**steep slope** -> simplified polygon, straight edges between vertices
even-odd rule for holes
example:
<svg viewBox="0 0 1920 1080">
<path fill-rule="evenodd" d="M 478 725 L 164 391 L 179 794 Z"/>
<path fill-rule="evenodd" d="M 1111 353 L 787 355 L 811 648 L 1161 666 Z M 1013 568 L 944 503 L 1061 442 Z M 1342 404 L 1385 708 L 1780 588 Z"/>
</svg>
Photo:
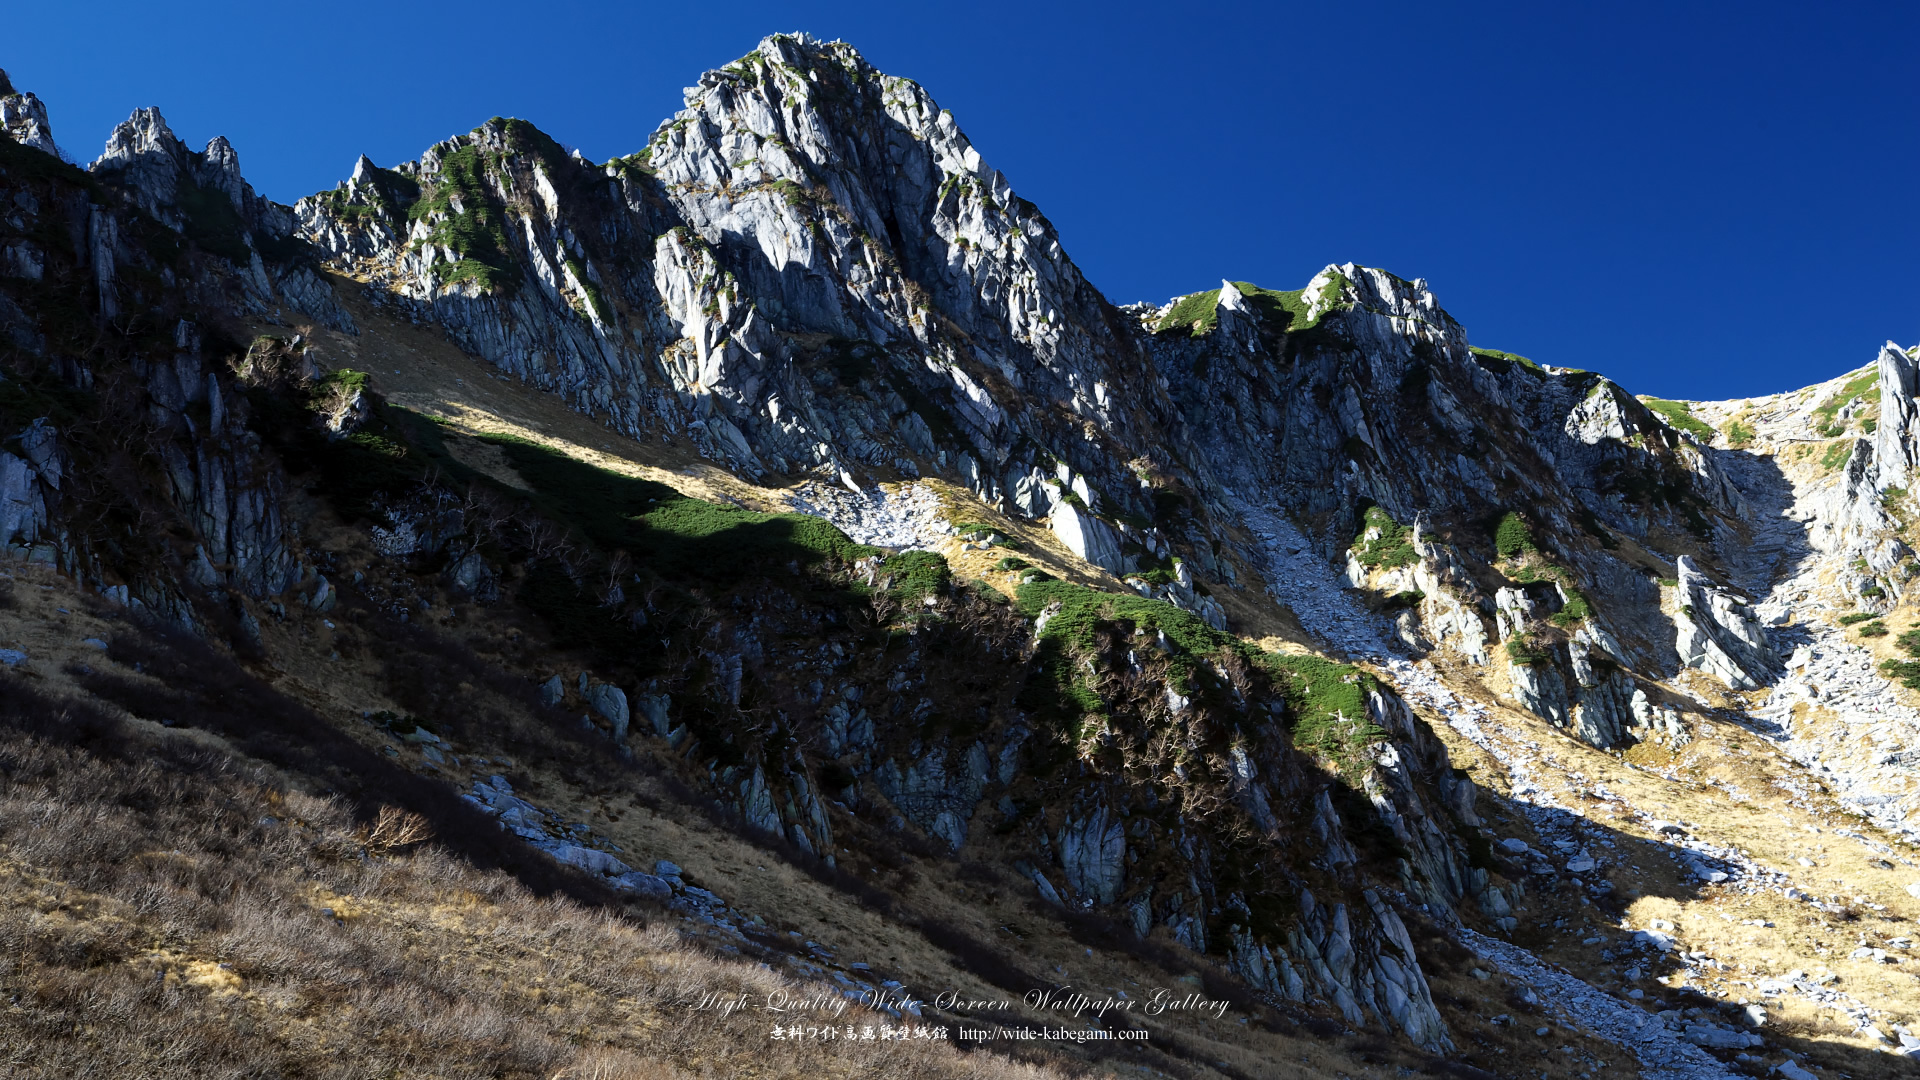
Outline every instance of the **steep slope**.
<svg viewBox="0 0 1920 1080">
<path fill-rule="evenodd" d="M 1877 967 L 1838 990 L 1807 974 L 1845 920 L 1874 964 L 1868 925 L 1908 919 L 1905 742 L 1920 720 L 1872 670 L 1838 612 L 1902 613 L 1906 475 L 1915 465 L 1913 354 L 1890 347 L 1874 374 L 1740 405 L 1642 401 L 1605 378 L 1474 346 L 1425 284 L 1353 264 L 1326 267 L 1297 292 L 1232 282 L 1158 306 L 1113 307 L 1082 278 L 1040 211 L 1017 197 L 919 86 L 875 71 L 847 45 L 781 34 L 698 84 L 639 154 L 593 165 L 523 121 L 497 119 L 388 170 L 361 158 L 349 180 L 288 210 L 253 195 L 224 139 L 195 155 L 142 109 L 86 174 L 57 161 L 38 101 L 6 97 L 4 284 L 0 541 L 145 619 L 206 637 L 307 704 L 299 736 L 368 755 L 328 769 L 254 743 L 155 634 L 117 621 L 99 672 L 82 655 L 48 667 L 40 637 L 0 642 L 105 715 L 182 727 L 374 809 L 376 762 L 422 782 L 407 807 L 462 843 L 456 856 L 649 919 L 765 961 L 793 979 L 927 995 L 926 1016 L 956 1023 L 994 1013 L 930 1000 L 1189 981 L 1244 1019 L 1074 1015 L 1075 1030 L 1148 1033 L 1117 1052 L 1089 1044 L 1043 1062 L 1245 1076 L 1313 1057 L 1308 1072 L 1420 1064 L 1527 1074 L 1689 1076 L 1870 1065 L 1860 1054 L 1913 1018 L 1910 990 Z M 1765 819 L 1845 832 L 1878 861 L 1816 888 L 1813 861 Z M 1695 924 L 1733 912 L 1807 926 L 1743 959 Z M 1778 1013 L 1751 1034 L 1750 996 Z M 660 817 L 623 826 L 622 798 Z M 1877 709 L 1869 751 L 1850 727 Z"/>
<path fill-rule="evenodd" d="M 222 141 L 192 155 L 148 109 L 120 128 L 90 174 L 20 145 L 6 159 L 18 237 L 34 268 L 13 317 L 7 416 L 24 456 L 8 454 L 9 542 L 33 561 L 52 562 L 137 614 L 210 635 L 283 673 L 354 661 L 405 712 L 460 741 L 488 739 L 417 665 L 434 663 L 397 644 L 395 625 L 429 609 L 433 574 L 481 606 L 506 593 L 546 622 L 540 639 L 592 664 L 594 678 L 548 679 L 539 701 L 549 724 L 576 706 L 598 715 L 623 758 L 642 748 L 665 769 L 727 798 L 741 828 L 828 871 L 855 854 L 890 865 L 902 828 L 935 841 L 927 857 L 966 846 L 981 799 L 997 797 L 1005 829 L 973 849 L 1008 863 L 1057 906 L 1121 905 L 1137 935 L 1162 922 L 1185 945 L 1221 953 L 1281 1001 L 1318 1001 L 1351 1024 L 1391 1024 L 1430 1048 L 1449 1044 L 1399 913 L 1369 883 L 1383 839 L 1349 846 L 1332 796 L 1349 797 L 1292 745 L 1288 728 L 1321 728 L 1320 749 L 1337 757 L 1389 738 L 1370 723 L 1355 737 L 1329 725 L 1331 708 L 1370 717 L 1412 742 L 1385 759 L 1386 806 L 1404 822 L 1427 823 L 1421 792 L 1452 779 L 1391 697 L 1369 692 L 1360 673 L 1260 654 L 1164 603 L 1118 599 L 1063 582 L 1032 580 L 1016 611 L 989 587 L 951 589 L 941 558 L 884 557 L 816 521 L 707 504 L 513 440 L 486 440 L 513 484 L 474 470 L 429 423 L 375 399 L 364 376 L 322 367 L 323 347 L 360 331 L 283 233 L 284 212 L 251 196 Z M 133 718 L 239 736 L 220 715 L 184 707 L 192 670 L 122 633 L 111 659 L 135 673 L 166 670 L 169 690 L 83 665 L 76 689 Z M 1469 885 L 1458 838 L 1417 826 L 1399 879 L 1451 902 Z M 101 512 L 144 522 L 139 546 L 83 514 L 75 488 L 119 476 Z M 94 243 L 56 245 L 40 208 L 86 206 Z M 533 833 L 534 847 L 595 871 L 619 864 L 572 838 Z M 1257 839 L 1319 832 L 1319 849 L 1276 861 Z M 545 653 L 488 642 L 524 678 L 552 668 Z M 315 324 L 289 336 L 269 321 L 295 303 Z M 128 344 L 106 349 L 84 337 L 103 320 L 123 328 Z M 1080 715 L 1097 688 L 1112 731 Z M 641 874 L 611 884 L 643 893 L 671 888 Z M 998 974 L 1001 991 L 1024 994 L 1031 977 Z M 1142 634 L 1155 646 L 1144 658 L 1126 640 Z"/>
</svg>

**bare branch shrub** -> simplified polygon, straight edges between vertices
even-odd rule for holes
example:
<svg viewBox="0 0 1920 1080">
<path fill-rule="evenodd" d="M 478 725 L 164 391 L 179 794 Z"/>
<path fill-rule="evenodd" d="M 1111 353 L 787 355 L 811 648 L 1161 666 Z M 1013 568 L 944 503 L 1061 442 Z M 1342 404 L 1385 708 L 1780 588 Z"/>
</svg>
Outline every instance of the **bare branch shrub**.
<svg viewBox="0 0 1920 1080">
<path fill-rule="evenodd" d="M 399 849 L 425 842 L 433 836 L 434 831 L 430 823 L 419 814 L 386 804 L 380 808 L 374 825 L 369 829 L 362 827 L 361 843 L 371 854 L 386 855 Z"/>
</svg>

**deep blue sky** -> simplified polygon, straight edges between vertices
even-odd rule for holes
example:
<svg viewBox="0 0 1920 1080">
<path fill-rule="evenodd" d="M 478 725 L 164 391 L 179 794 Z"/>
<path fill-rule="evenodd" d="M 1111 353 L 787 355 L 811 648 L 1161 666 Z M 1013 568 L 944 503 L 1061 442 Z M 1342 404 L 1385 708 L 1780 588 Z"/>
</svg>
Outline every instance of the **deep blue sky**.
<svg viewBox="0 0 1920 1080">
<path fill-rule="evenodd" d="M 953 113 L 985 157 L 1058 225 L 1069 253 L 1114 301 L 1162 300 L 1231 278 L 1297 289 L 1324 263 L 1355 261 L 1426 279 L 1478 344 L 1608 373 L 1635 391 L 1695 399 L 1764 393 L 1814 382 L 1870 361 L 1882 340 L 1920 341 L 1920 85 L 1910 60 L 1920 21 L 1917 4 L 1370 4 L 988 5 L 767 3 L 591 5 L 464 2 L 384 5 L 28 4 L 10 12 L 0 65 L 49 104 L 56 137 L 77 158 L 92 159 L 112 125 L 138 106 L 156 104 L 190 145 L 225 133 L 259 191 L 287 202 L 342 180 L 361 151 L 389 165 L 497 114 L 525 117 L 596 160 L 637 150 L 699 72 L 747 53 L 764 33 L 800 29 L 853 42 L 882 70 L 916 79 Z"/>
</svg>

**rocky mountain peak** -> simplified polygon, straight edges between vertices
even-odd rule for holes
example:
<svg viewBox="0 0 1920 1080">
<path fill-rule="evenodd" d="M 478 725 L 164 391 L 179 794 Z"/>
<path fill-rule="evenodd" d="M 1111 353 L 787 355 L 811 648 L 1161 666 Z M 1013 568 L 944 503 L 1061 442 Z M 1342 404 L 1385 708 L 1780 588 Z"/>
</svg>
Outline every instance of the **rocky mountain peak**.
<svg viewBox="0 0 1920 1080">
<path fill-rule="evenodd" d="M 203 155 L 203 167 L 197 172 L 203 183 L 226 194 L 237 212 L 243 210 L 252 190 L 241 174 L 238 154 L 224 136 L 215 136 L 208 144 Z"/>
<path fill-rule="evenodd" d="M 158 108 L 146 107 L 136 110 L 110 133 L 102 153 L 88 168 L 93 173 L 114 175 L 121 179 L 143 208 L 162 220 L 177 223 L 179 219 L 177 209 L 183 175 L 191 182 L 195 156 L 171 130 Z"/>
<path fill-rule="evenodd" d="M 16 91 L 5 72 L 0 69 L 0 131 L 17 143 L 38 149 L 57 157 L 63 156 L 54 142 L 46 108 L 35 95 Z"/>
<path fill-rule="evenodd" d="M 980 265 L 1029 250 L 1070 273 L 1049 225 L 1014 196 L 1003 175 L 987 166 L 954 122 L 916 83 L 878 73 L 850 45 L 777 34 L 741 60 L 703 76 L 683 111 L 656 131 L 643 153 L 678 208 L 708 243 L 720 243 L 730 235 L 749 237 L 773 255 L 789 233 L 803 251 L 814 246 L 807 223 L 824 212 L 821 236 L 838 264 L 866 262 L 866 246 L 892 270 L 932 290 L 937 298 L 966 304 L 980 274 L 999 274 Z M 850 308 L 836 296 L 816 295 L 792 312 L 776 303 L 769 314 L 792 322 L 813 322 L 853 337 L 923 339 L 911 311 Z M 1017 317 L 999 336 L 1023 340 L 1039 330 Z"/>
<path fill-rule="evenodd" d="M 1218 305 L 1223 311 L 1229 311 L 1245 313 L 1249 310 L 1245 297 L 1233 283 L 1223 279 L 1219 290 Z"/>
<path fill-rule="evenodd" d="M 90 166 L 90 170 L 127 169 L 143 156 L 154 155 L 173 157 L 187 152 L 186 147 L 173 133 L 157 107 L 144 107 L 135 110 L 128 119 L 115 126 L 100 157 Z"/>
<path fill-rule="evenodd" d="M 158 108 L 140 108 L 111 131 L 101 155 L 88 168 L 97 175 L 114 176 L 131 191 L 144 210 L 178 228 L 186 214 L 208 209 L 202 205 L 202 191 L 225 197 L 232 213 L 251 218 L 270 210 L 271 204 L 257 196 L 242 175 L 238 153 L 225 136 L 214 136 L 200 153 L 191 150 L 173 133 Z"/>
</svg>

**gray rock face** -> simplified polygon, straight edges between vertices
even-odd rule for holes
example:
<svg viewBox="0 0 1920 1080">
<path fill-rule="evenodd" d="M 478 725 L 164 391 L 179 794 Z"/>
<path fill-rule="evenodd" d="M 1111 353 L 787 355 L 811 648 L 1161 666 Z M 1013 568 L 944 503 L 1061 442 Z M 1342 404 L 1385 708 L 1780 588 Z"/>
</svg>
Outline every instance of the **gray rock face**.
<svg viewBox="0 0 1920 1080">
<path fill-rule="evenodd" d="M 1618 668 L 1617 654 L 1621 649 L 1602 628 L 1586 623 L 1563 643 L 1543 648 L 1544 658 L 1527 665 L 1509 661 L 1507 668 L 1514 700 L 1522 707 L 1590 745 L 1604 749 L 1622 748 L 1645 734 L 1646 721 L 1633 703 L 1646 700 L 1631 675 Z"/>
<path fill-rule="evenodd" d="M 1917 405 L 1916 394 L 1920 394 L 1920 365 L 1895 343 L 1888 341 L 1877 356 L 1876 367 L 1881 394 L 1880 410 L 1873 440 L 1873 456 L 1878 468 L 1875 488 L 1906 487 L 1920 463 L 1920 425 L 1916 424 Z"/>
<path fill-rule="evenodd" d="M 1555 666 L 1551 663 L 1523 664 L 1509 662 L 1508 672 L 1515 698 L 1523 708 L 1561 727 L 1567 726 L 1570 706 L 1565 684 Z"/>
<path fill-rule="evenodd" d="M 750 777 L 740 782 L 738 794 L 742 813 L 749 824 L 777 835 L 784 834 L 783 820 L 776 806 L 763 769 L 756 765 Z"/>
<path fill-rule="evenodd" d="M 1679 595 L 1683 598 L 1681 611 L 1675 621 L 1677 650 L 1683 663 L 1718 677 L 1731 689 L 1753 689 L 1770 680 L 1780 665 L 1769 645 L 1766 633 L 1750 607 L 1700 573 L 1689 558 L 1682 556 L 1677 560 Z"/>
<path fill-rule="evenodd" d="M 309 263 L 285 256 L 293 222 L 290 212 L 254 195 L 240 174 L 237 156 L 223 138 L 196 155 L 175 140 L 158 112 L 144 109 L 116 130 L 87 190 L 65 168 L 0 180 L 10 238 L 0 241 L 0 279 L 23 277 L 71 294 L 77 305 L 102 318 L 120 317 L 130 299 L 141 305 L 137 318 L 172 309 L 179 321 L 144 336 L 137 349 L 87 352 L 54 343 L 12 299 L 0 299 L 0 329 L 31 358 L 60 354 L 58 377 L 79 391 L 93 390 L 96 364 L 116 365 L 111 375 L 140 411 L 138 423 L 148 431 L 152 482 L 141 493 L 143 513 L 158 513 L 190 541 L 176 565 L 109 569 L 91 538 L 68 534 L 64 522 L 73 485 L 72 435 L 42 417 L 9 434 L 0 464 L 0 528 L 21 553 L 100 586 L 103 594 L 145 615 L 183 626 L 197 622 L 186 592 L 232 590 L 262 600 L 302 588 L 295 599 L 327 613 L 335 602 L 335 586 L 302 566 L 301 545 L 282 509 L 283 476 L 248 425 L 249 406 L 235 400 L 235 377 L 209 353 L 196 318 L 300 313 L 345 326 L 330 315 L 331 293 Z M 39 102 L 0 86 L 9 136 L 54 153 Z M 178 244 L 154 233 L 147 214 L 183 234 Z M 63 231 L 70 242 L 44 247 L 31 239 Z M 240 611 L 241 637 L 258 624 L 250 612 Z M 296 286 L 304 299 L 291 303 L 288 290 Z"/>
<path fill-rule="evenodd" d="M 1629 705 L 1634 727 L 1638 729 L 1641 737 L 1654 739 L 1677 747 L 1690 739 L 1690 734 L 1675 710 L 1669 707 L 1653 705 L 1644 690 L 1635 688 Z"/>
<path fill-rule="evenodd" d="M 1042 901 L 1056 908 L 1065 907 L 1064 903 L 1057 890 L 1046 876 L 1037 869 L 1033 869 L 1030 875 L 1035 885 L 1039 896 Z"/>
<path fill-rule="evenodd" d="M 1588 446 L 1598 445 L 1605 441 L 1623 442 L 1642 431 L 1630 408 L 1624 405 L 1622 391 L 1612 383 L 1602 382 L 1595 385 L 1567 415 L 1564 428 L 1567 435 Z"/>
<path fill-rule="evenodd" d="M 904 769 L 891 759 L 880 766 L 873 777 L 881 791 L 906 817 L 928 833 L 940 838 L 957 851 L 965 842 L 969 821 L 984 792 L 989 770 L 985 747 L 975 742 L 957 762 L 949 762 L 946 747 L 934 747 Z"/>
<path fill-rule="evenodd" d="M 449 580 L 455 588 L 483 604 L 497 601 L 499 597 L 497 578 L 492 569 L 477 549 L 469 551 L 455 562 L 448 570 Z"/>
<path fill-rule="evenodd" d="M 1403 922 L 1376 891 L 1367 889 L 1363 896 L 1371 928 L 1363 932 L 1346 904 L 1322 905 L 1309 890 L 1301 892 L 1302 913 L 1298 928 L 1290 936 L 1288 953 L 1299 957 L 1306 973 L 1301 979 L 1337 1007 L 1350 1024 L 1361 1025 L 1369 1012 L 1408 1034 L 1416 1043 L 1436 1052 L 1453 1046 L 1418 968 L 1393 958 L 1414 956 Z"/>
<path fill-rule="evenodd" d="M 6 452 L 0 452 L 0 545 L 29 547 L 37 541 L 46 525 L 46 506 L 37 484 L 38 474 L 27 461 Z"/>
<path fill-rule="evenodd" d="M 1104 806 L 1098 806 L 1084 816 L 1069 816 L 1060 833 L 1057 845 L 1068 888 L 1073 894 L 1090 898 L 1102 905 L 1115 903 L 1124 882 L 1126 850 L 1126 840 L 1121 821 Z"/>
<path fill-rule="evenodd" d="M 1109 525 L 1071 503 L 1064 500 L 1055 506 L 1050 521 L 1050 529 L 1070 551 L 1089 562 L 1115 573 L 1123 572 L 1127 567 L 1120 550 L 1119 537 Z"/>
<path fill-rule="evenodd" d="M 1583 686 L 1578 704 L 1574 707 L 1571 727 L 1576 737 L 1590 745 L 1605 749 L 1623 747 L 1629 743 L 1628 731 L 1635 725 L 1631 704 L 1637 691 L 1631 678 L 1615 675 L 1591 686 Z"/>
<path fill-rule="evenodd" d="M 918 85 L 876 72 L 850 48 L 800 36 L 772 36 L 741 62 L 703 76 L 640 154 L 592 167 L 559 153 L 527 124 L 492 123 L 387 171 L 362 158 L 339 189 L 299 204 L 300 230 L 342 268 L 369 276 L 395 310 L 436 322 L 462 347 L 632 436 L 688 440 L 704 454 L 750 476 L 812 473 L 824 482 L 861 484 L 869 467 L 950 478 L 1007 512 L 1048 521 L 1066 548 L 1117 575 L 1178 554 L 1181 585 L 1143 588 L 1224 627 L 1226 611 L 1192 576 L 1229 588 L 1248 555 L 1229 535 L 1246 496 L 1349 538 L 1339 522 L 1365 500 L 1410 521 L 1422 510 L 1455 531 L 1513 504 L 1542 507 L 1541 528 L 1560 534 L 1609 529 L 1642 541 L 1693 523 L 1653 490 L 1689 490 L 1708 511 L 1739 515 L 1743 497 L 1708 453 L 1607 380 L 1478 355 L 1425 283 L 1350 264 L 1322 269 L 1284 314 L 1261 292 L 1226 283 L 1217 295 L 1211 332 L 1154 331 L 1167 309 L 1111 309 L 1066 258 L 1050 225 L 1010 189 Z M 1445 647 L 1484 665 L 1488 637 L 1467 545 L 1452 545 L 1408 578 L 1423 598 L 1400 635 L 1412 648 Z M 499 252 L 452 250 L 452 224 L 482 202 L 500 211 L 508 239 Z M 1637 627 L 1659 619 L 1657 594 L 1633 591 L 1605 610 L 1610 623 Z M 1177 476 L 1191 496 L 1188 514 L 1171 516 L 1140 462 Z M 1661 669 L 1667 643 L 1630 638 L 1624 662 Z M 1611 582 L 1625 566 L 1602 551 L 1572 569 Z M 1584 731 L 1609 731 L 1602 702 Z"/>
<path fill-rule="evenodd" d="M 166 487 L 156 493 L 181 510 L 199 537 L 193 565 L 180 576 L 208 588 L 224 582 L 258 598 L 282 593 L 303 579 L 296 543 L 283 517 L 278 476 L 263 467 L 256 440 L 227 412 L 219 379 L 206 372 L 197 328 L 183 322 L 174 334 L 177 351 L 163 362 L 146 363 L 138 372 L 145 380 L 152 416 L 157 423 L 187 425 L 184 415 L 192 405 L 204 408 L 201 431 L 209 442 L 164 441 L 158 450 Z M 68 468 L 60 433 L 42 418 L 29 425 L 16 439 L 24 459 L 0 451 L 0 541 L 30 549 L 43 542 L 57 553 L 53 561 L 85 573 L 85 559 L 52 524 Z M 183 605 L 164 582 L 145 582 L 127 598 L 135 608 L 149 608 L 170 622 L 185 616 Z M 333 587 L 321 579 L 316 591 L 300 599 L 324 611 L 332 608 Z"/>
<path fill-rule="evenodd" d="M 337 592 L 325 577 L 321 576 L 317 578 L 313 592 L 306 599 L 307 605 L 315 610 L 323 613 L 332 611 L 337 604 L 338 596 Z"/>
</svg>

